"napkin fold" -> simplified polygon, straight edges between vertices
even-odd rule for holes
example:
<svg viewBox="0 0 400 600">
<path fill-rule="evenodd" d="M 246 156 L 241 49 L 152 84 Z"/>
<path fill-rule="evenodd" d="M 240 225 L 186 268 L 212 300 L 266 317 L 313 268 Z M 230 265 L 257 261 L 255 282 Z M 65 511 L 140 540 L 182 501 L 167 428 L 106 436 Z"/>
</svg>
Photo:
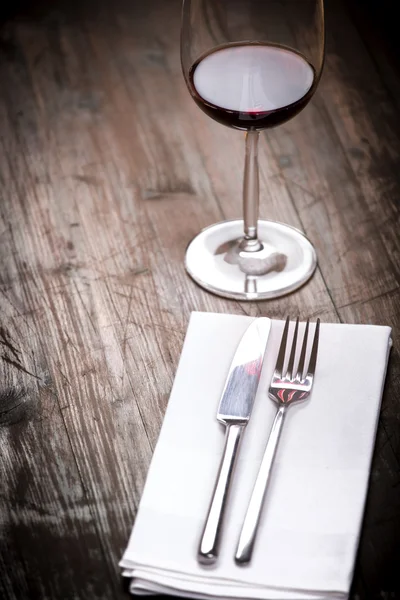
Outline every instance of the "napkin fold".
<svg viewBox="0 0 400 600">
<path fill-rule="evenodd" d="M 318 362 L 312 396 L 304 403 L 291 406 L 287 413 L 264 506 L 252 562 L 246 567 L 237 566 L 233 559 L 244 516 L 277 407 L 266 394 L 275 364 L 284 323 L 273 320 L 254 408 L 241 445 L 226 515 L 218 565 L 211 569 L 198 564 L 196 554 L 224 446 L 224 429 L 216 420 L 217 408 L 233 355 L 244 332 L 253 319 L 249 317 L 195 312 L 191 316 L 172 391 L 131 536 L 120 564 L 131 581 L 131 592 L 142 595 L 163 593 L 192 598 L 298 600 L 330 598 L 347 598 L 351 584 L 368 485 L 370 467 L 391 340 L 389 327 L 364 325 L 321 324 Z"/>
</svg>

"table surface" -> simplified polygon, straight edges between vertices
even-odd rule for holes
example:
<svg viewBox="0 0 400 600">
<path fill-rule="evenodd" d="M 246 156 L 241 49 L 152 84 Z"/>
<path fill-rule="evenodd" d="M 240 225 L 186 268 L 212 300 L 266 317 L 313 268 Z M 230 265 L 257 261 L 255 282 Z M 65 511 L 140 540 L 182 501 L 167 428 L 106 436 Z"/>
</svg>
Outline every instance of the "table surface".
<svg viewBox="0 0 400 600">
<path fill-rule="evenodd" d="M 352 598 L 396 598 L 399 591 L 397 574 L 400 556 L 399 392 L 400 298 L 399 290 L 400 80 L 389 42 L 376 15 L 355 2 L 327 2 L 327 56 L 322 82 L 310 105 L 290 123 L 262 134 L 260 142 L 261 216 L 291 224 L 306 232 L 317 248 L 319 266 L 311 281 L 300 290 L 279 300 L 251 303 L 224 300 L 199 289 L 183 271 L 185 245 L 202 228 L 219 220 L 240 217 L 244 135 L 219 125 L 202 113 L 188 95 L 180 70 L 179 47 L 180 0 L 116 1 L 23 5 L 3 17 L 0 33 L 0 251 L 0 472 L 0 597 L 9 599 L 126 598 L 117 563 L 127 542 L 165 411 L 191 310 L 200 310 L 282 318 L 288 314 L 334 322 L 386 324 L 393 327 L 393 348 L 381 412 L 365 516 L 353 585 Z"/>
</svg>

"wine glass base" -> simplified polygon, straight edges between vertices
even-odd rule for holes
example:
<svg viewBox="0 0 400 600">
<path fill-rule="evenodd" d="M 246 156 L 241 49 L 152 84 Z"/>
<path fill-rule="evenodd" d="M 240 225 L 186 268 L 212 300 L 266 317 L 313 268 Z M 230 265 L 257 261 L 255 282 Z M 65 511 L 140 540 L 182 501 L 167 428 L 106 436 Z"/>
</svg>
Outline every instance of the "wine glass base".
<svg viewBox="0 0 400 600">
<path fill-rule="evenodd" d="M 258 236 L 263 246 L 260 250 L 252 252 L 243 252 L 243 220 L 232 220 L 215 224 L 202 230 L 188 245 L 185 258 L 185 266 L 188 273 L 195 282 L 205 289 L 219 296 L 248 301 L 277 298 L 295 290 L 304 284 L 314 273 L 317 263 L 316 253 L 310 241 L 298 230 L 282 223 L 264 220 L 258 220 Z"/>
</svg>

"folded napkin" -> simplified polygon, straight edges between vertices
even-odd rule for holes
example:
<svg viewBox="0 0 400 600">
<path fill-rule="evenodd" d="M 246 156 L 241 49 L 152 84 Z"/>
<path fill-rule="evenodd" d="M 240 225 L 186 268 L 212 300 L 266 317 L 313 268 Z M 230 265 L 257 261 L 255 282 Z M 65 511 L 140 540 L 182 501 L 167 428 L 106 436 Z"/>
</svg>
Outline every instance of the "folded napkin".
<svg viewBox="0 0 400 600">
<path fill-rule="evenodd" d="M 198 564 L 196 554 L 224 446 L 224 429 L 216 420 L 217 407 L 234 352 L 252 318 L 222 314 L 192 313 L 173 388 L 132 533 L 121 563 L 125 575 L 131 577 L 131 592 L 137 594 L 163 593 L 195 598 L 298 600 L 347 597 L 351 583 L 368 484 L 369 473 L 391 340 L 389 327 L 337 324 L 321 324 L 318 362 L 312 396 L 304 403 L 291 406 L 287 413 L 265 502 L 252 562 L 246 567 L 237 566 L 233 559 L 241 526 L 277 407 L 266 395 L 275 364 L 283 326 L 282 321 L 273 321 L 260 381 L 251 418 L 244 434 L 227 509 L 218 565 L 211 569 Z"/>
</svg>

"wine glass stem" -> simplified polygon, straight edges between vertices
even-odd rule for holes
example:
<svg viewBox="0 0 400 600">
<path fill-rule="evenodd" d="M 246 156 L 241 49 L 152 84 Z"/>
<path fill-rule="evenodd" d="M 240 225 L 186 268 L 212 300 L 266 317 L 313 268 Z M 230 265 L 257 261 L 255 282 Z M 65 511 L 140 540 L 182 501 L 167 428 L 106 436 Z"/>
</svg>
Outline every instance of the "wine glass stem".
<svg viewBox="0 0 400 600">
<path fill-rule="evenodd" d="M 259 179 L 258 156 L 258 150 L 259 132 L 255 130 L 250 130 L 246 132 L 246 141 L 245 164 L 243 186 L 243 203 L 244 225 L 244 238 L 240 244 L 241 250 L 251 252 L 257 251 L 261 249 L 262 245 L 258 239 L 257 232 L 257 225 L 259 209 Z"/>
</svg>

